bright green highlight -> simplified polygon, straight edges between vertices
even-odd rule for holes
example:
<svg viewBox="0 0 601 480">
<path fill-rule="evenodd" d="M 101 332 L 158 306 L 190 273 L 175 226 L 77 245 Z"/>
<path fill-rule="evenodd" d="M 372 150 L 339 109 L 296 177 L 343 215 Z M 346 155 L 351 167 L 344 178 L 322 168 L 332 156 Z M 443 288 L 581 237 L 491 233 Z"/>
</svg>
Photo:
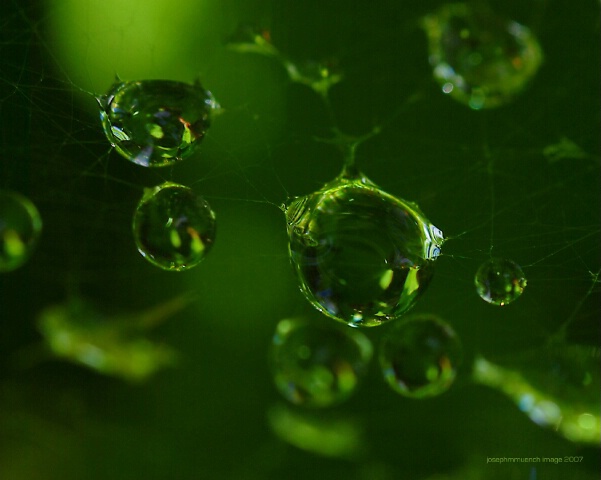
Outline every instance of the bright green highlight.
<svg viewBox="0 0 601 480">
<path fill-rule="evenodd" d="M 319 408 L 335 405 L 347 400 L 355 390 L 361 378 L 365 375 L 372 356 L 372 347 L 370 341 L 358 331 L 343 328 L 333 324 L 316 323 L 298 319 L 285 319 L 278 323 L 272 342 L 272 347 L 270 356 L 275 385 L 282 395 L 293 404 Z"/>
<path fill-rule="evenodd" d="M 456 376 L 458 366 L 461 360 L 462 352 L 461 344 L 454 330 L 445 322 L 433 315 L 422 314 L 401 321 L 393 325 L 381 341 L 379 358 L 384 377 L 393 390 L 404 396 L 419 399 L 436 396 L 446 391 L 452 384 Z"/>
<path fill-rule="evenodd" d="M 26 262 L 34 250 L 42 230 L 42 221 L 38 210 L 31 201 L 19 193 L 8 191 L 0 191 L 0 272 L 7 272 L 17 269 Z"/>
<path fill-rule="evenodd" d="M 493 258 L 483 263 L 479 268 L 475 276 L 475 284 L 478 295 L 485 301 L 494 305 L 503 306 L 515 301 L 523 292 L 528 283 L 520 266 L 511 260 L 500 258 Z"/>
<path fill-rule="evenodd" d="M 430 223 L 415 204 L 401 200 L 381 190 L 362 174 L 350 175 L 344 173 L 315 193 L 290 200 L 285 208 L 288 227 L 290 257 L 302 291 L 311 304 L 327 316 L 353 326 L 375 326 L 400 317 L 411 308 L 432 279 L 434 262 L 444 241 L 442 232 Z"/>
<path fill-rule="evenodd" d="M 498 390 L 513 400 L 520 410 L 538 425 L 552 429 L 570 441 L 598 446 L 601 442 L 601 419 L 599 408 L 601 397 L 601 377 L 599 369 L 599 349 L 578 345 L 565 345 L 539 349 L 525 355 L 516 355 L 512 360 L 512 366 L 506 367 L 495 364 L 480 356 L 474 363 L 473 377 L 475 381 Z"/>
<path fill-rule="evenodd" d="M 294 411 L 285 405 L 278 405 L 268 410 L 268 423 L 272 430 L 279 438 L 287 443 L 305 451 L 325 457 L 352 459 L 365 446 L 361 431 L 357 424 L 350 419 L 343 418 L 336 418 L 311 415 L 309 411 Z"/>
<path fill-rule="evenodd" d="M 216 228 L 216 217 L 208 202 L 193 192 L 190 188 L 172 182 L 167 182 L 151 189 L 147 189 L 135 212 L 133 220 L 133 233 L 138 250 L 150 263 L 165 270 L 180 271 L 191 268 L 199 264 L 210 250 L 215 240 Z"/>
<path fill-rule="evenodd" d="M 436 12 L 423 18 L 423 25 L 429 41 L 429 60 L 434 69 L 434 77 L 440 84 L 444 93 L 475 110 L 497 107 L 508 103 L 525 88 L 540 67 L 543 57 L 542 50 L 534 34 L 526 27 L 514 21 L 503 18 L 482 5 L 471 6 L 466 3 L 447 4 Z"/>
<path fill-rule="evenodd" d="M 61 304 L 48 307 L 41 312 L 37 321 L 38 328 L 44 337 L 44 342 L 54 356 L 91 369 L 101 374 L 135 382 L 144 381 L 160 370 L 175 363 L 177 353 L 169 347 L 152 341 L 146 337 L 145 333 L 168 318 L 186 305 L 189 300 L 180 297 L 139 313 L 110 317 L 103 315 L 87 302 L 77 299 Z"/>
<path fill-rule="evenodd" d="M 212 111 L 218 107 L 210 92 L 204 90 L 198 82 L 192 85 L 168 80 L 144 80 L 140 81 L 119 82 L 113 85 L 107 94 L 98 98 L 101 109 L 100 116 L 107 139 L 123 157 L 132 162 L 145 167 L 159 167 L 171 165 L 193 154 L 201 142 L 209 126 Z"/>
</svg>

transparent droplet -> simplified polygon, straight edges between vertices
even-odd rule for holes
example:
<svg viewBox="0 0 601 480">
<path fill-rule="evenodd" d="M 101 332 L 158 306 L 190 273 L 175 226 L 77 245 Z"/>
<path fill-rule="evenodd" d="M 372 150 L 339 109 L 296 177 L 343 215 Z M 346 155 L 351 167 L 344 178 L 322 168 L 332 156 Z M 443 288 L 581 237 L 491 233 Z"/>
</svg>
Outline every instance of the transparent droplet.
<svg viewBox="0 0 601 480">
<path fill-rule="evenodd" d="M 131 381 L 143 381 L 164 367 L 174 364 L 176 360 L 176 352 L 166 345 L 155 343 L 145 336 L 145 332 L 153 328 L 184 307 L 190 300 L 184 297 L 178 297 L 145 311 L 111 317 L 103 314 L 89 302 L 76 298 L 64 303 L 50 306 L 41 311 L 37 320 L 37 326 L 44 338 L 45 343 L 54 356 L 88 368 L 101 374 L 120 378 Z"/>
<path fill-rule="evenodd" d="M 5 191 L 0 191 L 0 272 L 8 272 L 16 269 L 25 263 L 30 256 L 34 249 L 42 229 L 42 222 L 39 212 L 33 203 L 22 195 L 15 192 Z"/>
<path fill-rule="evenodd" d="M 293 404 L 311 407 L 326 407 L 340 403 L 347 399 L 355 390 L 361 377 L 365 374 L 372 355 L 372 347 L 370 341 L 360 332 L 332 324 L 317 324 L 298 319 L 286 319 L 279 322 L 272 341 L 271 362 L 275 385 L 283 396 Z"/>
<path fill-rule="evenodd" d="M 527 281 L 520 266 L 511 260 L 500 258 L 493 258 L 483 263 L 479 268 L 475 276 L 475 285 L 479 296 L 485 301 L 492 304 L 500 306 L 506 305 L 516 300 L 522 293 L 527 285 Z"/>
<path fill-rule="evenodd" d="M 507 360 L 508 365 L 499 365 L 479 356 L 474 362 L 473 377 L 476 382 L 496 389 L 512 399 L 519 409 L 538 425 L 552 429 L 572 442 L 589 444 L 598 446 L 601 441 L 601 417 L 599 409 L 601 398 L 601 378 L 599 366 L 600 352 L 599 347 L 579 345 L 559 345 L 548 347 L 536 348 L 524 353 L 513 353 Z"/>
<path fill-rule="evenodd" d="M 444 93 L 475 110 L 497 107 L 510 102 L 517 94 L 521 92 L 540 67 L 543 56 L 538 40 L 528 28 L 514 21 L 503 18 L 482 5 L 472 6 L 462 3 L 444 5 L 435 13 L 424 18 L 423 23 L 429 42 L 429 54 L 430 62 L 434 69 L 434 77 L 440 84 Z"/>
<path fill-rule="evenodd" d="M 191 268 L 201 262 L 210 250 L 215 240 L 216 226 L 216 217 L 207 201 L 193 192 L 190 188 L 169 181 L 151 189 L 147 189 L 135 212 L 133 220 L 133 231 L 136 244 L 140 253 L 151 263 L 163 269 L 177 271 Z"/>
<path fill-rule="evenodd" d="M 212 111 L 218 107 L 211 93 L 202 88 L 198 82 L 193 85 L 169 80 L 145 80 L 114 83 L 107 94 L 98 98 L 101 109 L 100 115 L 104 131 L 109 141 L 122 156 L 132 162 L 145 167 L 158 167 L 171 165 L 191 155 L 202 140 L 209 125 Z"/>
<path fill-rule="evenodd" d="M 350 176 L 343 174 L 317 192 L 290 200 L 285 209 L 288 226 L 290 258 L 299 280 L 301 290 L 309 301 L 325 315 L 353 326 L 374 326 L 399 317 L 412 307 L 432 278 L 434 261 L 439 254 L 443 239 L 442 232 L 428 221 L 415 204 L 401 200 L 383 191 L 362 175 Z"/>
<path fill-rule="evenodd" d="M 412 317 L 394 324 L 381 341 L 379 357 L 385 380 L 397 392 L 404 396 L 414 398 L 423 398 L 436 396 L 446 391 L 454 381 L 458 366 L 461 360 L 461 344 L 453 329 L 445 322 L 433 315 L 425 314 Z"/>
</svg>

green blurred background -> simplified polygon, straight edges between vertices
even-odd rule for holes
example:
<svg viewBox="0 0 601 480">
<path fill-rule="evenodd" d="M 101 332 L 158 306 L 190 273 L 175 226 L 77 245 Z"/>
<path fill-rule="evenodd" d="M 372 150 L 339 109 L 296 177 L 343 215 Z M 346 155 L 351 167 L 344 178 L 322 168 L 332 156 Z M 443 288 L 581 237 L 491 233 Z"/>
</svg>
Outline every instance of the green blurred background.
<svg viewBox="0 0 601 480">
<path fill-rule="evenodd" d="M 599 2 L 537 1 L 492 2 L 493 9 L 531 27 L 541 41 L 546 61 L 533 82 L 513 104 L 493 111 L 472 111 L 444 96 L 433 79 L 419 19 L 443 3 L 435 1 L 222 1 L 58 0 L 23 3 L 11 0 L 2 7 L 0 37 L 0 187 L 20 191 L 37 203 L 45 227 L 36 253 L 22 269 L 0 276 L 0 362 L 0 479 L 268 479 L 272 478 L 425 479 L 598 479 L 599 448 L 577 445 L 533 423 L 503 395 L 470 382 L 470 362 L 478 352 L 501 363 L 519 352 L 534 352 L 569 318 L 568 343 L 599 346 L 600 286 L 594 276 L 600 269 L 600 87 Z M 306 452 L 274 434 L 269 422 L 286 408 L 272 384 L 266 355 L 275 326 L 282 317 L 319 316 L 300 294 L 288 261 L 285 222 L 279 207 L 288 197 L 312 192 L 339 173 L 343 159 L 337 148 L 315 139 L 328 136 L 331 124 L 321 99 L 306 86 L 292 83 L 276 60 L 226 49 L 225 40 L 242 24 L 268 29 L 274 44 L 294 62 L 335 61 L 345 76 L 329 96 L 338 129 L 359 136 L 382 124 L 382 132 L 359 147 L 358 166 L 385 191 L 418 203 L 430 220 L 450 238 L 437 262 L 436 277 L 414 311 L 435 313 L 453 325 L 462 339 L 466 358 L 455 386 L 443 396 L 425 401 L 403 399 L 385 386 L 376 363 L 354 397 L 340 408 L 309 413 L 318 426 L 357 434 L 356 447 L 332 458 L 318 442 Z M 106 92 L 117 74 L 122 79 L 166 78 L 190 82 L 198 77 L 224 107 L 204 140 L 200 154 L 171 169 L 145 170 L 111 152 L 102 132 L 93 95 Z M 179 351 L 179 364 L 136 386 L 65 362 L 36 360 L 36 319 L 43 308 L 75 298 L 88 299 L 108 316 L 139 312 L 191 291 L 197 298 L 149 335 Z M 219 221 L 215 246 L 203 264 L 189 272 L 171 273 L 154 268 L 137 253 L 131 234 L 131 217 L 144 188 L 169 180 L 189 185 L 211 203 Z M 477 298 L 472 275 L 491 252 L 520 263 L 528 279 L 528 288 L 515 304 L 496 309 Z M 486 465 L 486 457 L 561 457 L 581 454 L 583 463 Z M 386 326 L 365 331 L 376 344 Z M 580 147 L 576 150 L 555 148 L 563 139 Z"/>
</svg>

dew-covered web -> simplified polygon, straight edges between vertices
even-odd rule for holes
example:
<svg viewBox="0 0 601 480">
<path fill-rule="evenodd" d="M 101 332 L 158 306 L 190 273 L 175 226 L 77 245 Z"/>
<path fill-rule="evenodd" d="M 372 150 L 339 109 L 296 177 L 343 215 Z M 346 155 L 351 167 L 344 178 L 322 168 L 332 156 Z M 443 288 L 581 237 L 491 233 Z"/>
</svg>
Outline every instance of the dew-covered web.
<svg viewBox="0 0 601 480">
<path fill-rule="evenodd" d="M 591 0 L 575 8 L 565 1 L 503 2 L 490 8 L 529 26 L 540 39 L 545 61 L 534 79 L 513 102 L 497 109 L 474 111 L 443 94 L 433 78 L 420 18 L 437 9 L 441 2 L 308 2 L 186 2 L 176 7 L 170 3 L 49 1 L 25 4 L 10 0 L 0 18 L 0 188 L 21 192 L 36 204 L 45 223 L 38 247 L 25 267 L 0 276 L 3 362 L 0 478 L 36 478 L 33 472 L 48 471 L 48 478 L 77 478 L 83 470 L 98 478 L 164 478 L 177 465 L 185 479 L 209 471 L 212 478 L 287 478 L 286 472 L 307 472 L 307 478 L 432 478 L 542 478 L 594 478 L 599 462 L 598 449 L 573 442 L 530 421 L 507 397 L 472 382 L 471 367 L 480 356 L 519 372 L 545 352 L 583 348 L 598 361 L 601 311 L 599 89 L 599 4 Z M 433 314 L 452 325 L 463 343 L 464 357 L 455 385 L 443 396 L 425 401 L 403 399 L 386 387 L 376 362 L 351 401 L 306 421 L 305 442 L 314 426 L 326 440 L 314 448 L 276 431 L 289 415 L 273 387 L 265 356 L 276 324 L 282 318 L 321 316 L 302 296 L 289 263 L 285 216 L 279 207 L 290 197 L 311 193 L 338 175 L 346 158 L 341 136 L 350 141 L 368 135 L 354 150 L 357 167 L 386 192 L 415 203 L 446 236 L 434 278 L 412 312 Z M 83 298 L 108 315 L 145 311 L 182 295 L 194 297 L 148 335 L 178 352 L 178 365 L 135 387 L 69 364 L 27 359 L 40 339 L 35 322 L 45 307 Z M 126 161 L 106 142 L 95 97 L 107 91 L 117 76 L 124 80 L 160 78 L 191 82 L 198 78 L 221 104 L 198 153 L 173 167 L 146 169 Z M 185 273 L 165 272 L 149 264 L 138 254 L 132 234 L 132 215 L 145 189 L 169 181 L 184 184 L 209 201 L 218 218 L 215 245 L 202 264 Z M 483 302 L 476 293 L 474 276 L 481 263 L 496 257 L 513 260 L 522 267 L 528 285 L 516 302 L 500 307 Z M 584 457 L 583 463 L 486 465 L 487 457 L 537 457 Z M 343 78 L 322 95 L 290 74 L 292 67 L 330 79 L 339 72 Z M 238 42 L 256 36 L 279 50 L 281 58 L 241 47 Z M 385 326 L 362 330 L 377 345 Z M 357 436 L 351 447 L 334 433 L 347 430 L 346 441 Z"/>
</svg>

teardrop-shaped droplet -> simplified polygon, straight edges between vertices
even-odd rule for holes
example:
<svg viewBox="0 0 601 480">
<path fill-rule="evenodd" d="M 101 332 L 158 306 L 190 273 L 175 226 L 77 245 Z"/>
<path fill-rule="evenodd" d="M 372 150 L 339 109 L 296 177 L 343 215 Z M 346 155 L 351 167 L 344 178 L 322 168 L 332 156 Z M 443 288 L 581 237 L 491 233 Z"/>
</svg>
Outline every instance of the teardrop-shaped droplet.
<svg viewBox="0 0 601 480">
<path fill-rule="evenodd" d="M 15 192 L 0 191 L 0 272 L 8 272 L 16 269 L 25 263 L 30 256 L 34 249 L 42 229 L 42 220 L 36 207 L 29 199 Z"/>
<path fill-rule="evenodd" d="M 279 322 L 272 342 L 271 361 L 275 384 L 282 395 L 293 404 L 311 407 L 325 407 L 341 403 L 354 392 L 360 379 L 366 374 L 368 365 L 372 355 L 372 347 L 370 341 L 360 332 L 332 324 L 314 323 L 298 319 L 286 319 Z"/>
<path fill-rule="evenodd" d="M 513 400 L 519 409 L 538 425 L 552 429 L 570 441 L 598 446 L 601 441 L 601 377 L 599 368 L 600 352 L 599 347 L 560 344 L 531 350 L 525 353 L 513 353 L 507 361 L 508 365 L 499 365 L 479 356 L 474 363 L 473 377 L 476 382 L 497 389 Z"/>
<path fill-rule="evenodd" d="M 141 200 L 134 215 L 133 224 L 133 233 L 139 252 L 151 263 L 165 270 L 179 271 L 191 268 L 202 261 L 213 245 L 216 229 L 216 217 L 207 201 L 193 192 L 190 188 L 169 181 L 152 189 L 148 189 Z"/>
<path fill-rule="evenodd" d="M 313 194 L 293 199 L 286 207 L 291 262 L 297 274 L 301 290 L 309 301 L 325 315 L 353 326 L 375 326 L 399 317 L 412 307 L 432 278 L 434 261 L 439 254 L 443 239 L 442 232 L 428 221 L 415 204 L 401 200 L 381 190 L 360 173 L 355 176 L 342 175 Z"/>
<path fill-rule="evenodd" d="M 191 155 L 202 140 L 209 126 L 211 113 L 217 106 L 211 94 L 198 83 L 192 85 L 168 80 L 144 80 L 115 83 L 106 95 L 98 98 L 101 108 L 100 115 L 104 131 L 109 141 L 122 156 L 132 162 L 145 167 L 158 167 L 171 165 Z"/>
<path fill-rule="evenodd" d="M 444 93 L 475 110 L 497 107 L 509 102 L 522 91 L 538 70 L 542 62 L 543 55 L 537 39 L 528 28 L 514 21 L 503 18 L 483 6 L 472 6 L 462 3 L 444 5 L 435 13 L 424 18 L 423 25 L 429 41 L 429 54 L 430 62 L 434 69 L 434 77 L 440 84 Z"/>
<path fill-rule="evenodd" d="M 414 398 L 423 398 L 436 396 L 446 391 L 454 381 L 458 366 L 461 360 L 461 345 L 457 336 L 452 328 L 445 322 L 433 315 L 422 314 L 401 321 L 393 325 L 390 330 L 382 339 L 379 352 L 381 365 L 385 379 L 392 389 L 404 396 Z"/>
<path fill-rule="evenodd" d="M 500 258 L 493 258 L 483 263 L 479 268 L 475 276 L 475 285 L 479 296 L 485 301 L 494 305 L 503 306 L 515 301 L 523 292 L 527 284 L 527 281 L 523 272 L 519 265 L 511 260 Z"/>
</svg>

